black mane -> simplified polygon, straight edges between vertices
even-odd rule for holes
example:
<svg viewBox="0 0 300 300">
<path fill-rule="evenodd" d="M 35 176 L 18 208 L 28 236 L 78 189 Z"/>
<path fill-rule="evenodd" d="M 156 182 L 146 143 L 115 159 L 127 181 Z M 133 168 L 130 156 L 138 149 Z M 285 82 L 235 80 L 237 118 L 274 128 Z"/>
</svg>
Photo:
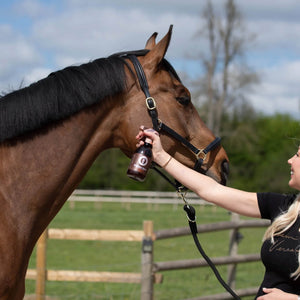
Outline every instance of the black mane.
<svg viewBox="0 0 300 300">
<path fill-rule="evenodd" d="M 103 58 L 78 66 L 72 66 L 56 72 L 51 73 L 49 76 L 29 86 L 0 97 L 0 142 L 13 138 L 66 118 L 78 112 L 84 108 L 100 102 L 105 99 L 123 92 L 126 88 L 126 78 L 124 69 L 124 65 L 128 65 L 125 59 L 127 55 L 131 55 L 142 56 L 147 54 L 149 50 L 141 50 L 118 53 L 107 58 Z M 168 61 L 164 59 L 161 63 L 161 67 L 165 69 L 173 76 L 180 81 L 176 72 Z"/>
<path fill-rule="evenodd" d="M 124 69 L 124 59 L 117 56 L 107 58 L 103 58 L 78 66 L 72 66 L 56 72 L 51 73 L 48 77 L 21 89 L 8 94 L 0 98 L 0 142 L 39 128 L 43 126 L 66 118 L 86 107 L 96 103 L 108 97 L 111 97 L 125 90 L 126 86 L 126 79 Z"/>
</svg>

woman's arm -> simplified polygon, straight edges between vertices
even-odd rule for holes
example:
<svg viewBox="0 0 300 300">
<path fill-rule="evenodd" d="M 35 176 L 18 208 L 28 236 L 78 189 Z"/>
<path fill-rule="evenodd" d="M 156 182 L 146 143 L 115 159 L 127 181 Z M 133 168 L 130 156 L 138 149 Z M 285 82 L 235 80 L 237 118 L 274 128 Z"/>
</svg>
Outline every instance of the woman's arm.
<svg viewBox="0 0 300 300">
<path fill-rule="evenodd" d="M 209 177 L 199 173 L 185 166 L 173 158 L 170 159 L 170 155 L 166 152 L 162 148 L 159 136 L 153 129 L 145 129 L 142 127 L 137 137 L 140 141 L 138 145 L 144 143 L 140 140 L 143 136 L 147 136 L 151 138 L 153 142 L 153 158 L 156 163 L 163 167 L 168 173 L 185 186 L 196 193 L 201 198 L 211 203 L 213 203 L 230 211 L 243 215 L 253 217 L 261 217 L 256 194 L 235 189 L 221 185 Z"/>
</svg>

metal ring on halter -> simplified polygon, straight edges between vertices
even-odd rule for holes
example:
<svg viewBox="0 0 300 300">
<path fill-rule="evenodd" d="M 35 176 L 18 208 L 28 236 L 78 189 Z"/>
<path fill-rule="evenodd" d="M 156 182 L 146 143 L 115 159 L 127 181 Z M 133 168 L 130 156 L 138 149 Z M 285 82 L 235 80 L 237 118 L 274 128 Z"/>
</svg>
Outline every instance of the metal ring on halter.
<svg viewBox="0 0 300 300">
<path fill-rule="evenodd" d="M 164 123 L 160 120 L 162 119 L 158 119 L 157 122 L 158 122 L 158 126 L 159 132 L 162 128 L 162 124 Z"/>
<path fill-rule="evenodd" d="M 197 159 L 200 160 L 198 159 L 202 159 L 202 161 L 206 161 L 205 160 L 207 156 L 207 154 L 204 149 L 200 149 L 198 153 L 195 154 Z M 203 155 L 202 156 L 202 157 L 199 156 Z"/>
</svg>

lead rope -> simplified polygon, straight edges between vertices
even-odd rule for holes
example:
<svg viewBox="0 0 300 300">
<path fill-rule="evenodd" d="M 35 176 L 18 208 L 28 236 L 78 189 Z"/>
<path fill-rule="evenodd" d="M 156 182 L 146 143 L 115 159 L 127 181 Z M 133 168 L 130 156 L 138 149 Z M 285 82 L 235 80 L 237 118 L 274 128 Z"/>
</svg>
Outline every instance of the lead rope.
<svg viewBox="0 0 300 300">
<path fill-rule="evenodd" d="M 216 267 L 209 257 L 207 255 L 203 249 L 199 241 L 197 234 L 196 214 L 194 207 L 190 205 L 189 204 L 185 196 L 187 194 L 179 189 L 177 191 L 178 197 L 182 199 L 185 204 L 183 208 L 185 210 L 187 217 L 190 229 L 196 246 L 198 250 L 202 256 L 206 261 L 214 273 L 216 277 L 222 286 L 232 295 L 233 299 L 240 300 L 241 300 L 239 296 L 228 286 L 221 276 Z"/>
</svg>

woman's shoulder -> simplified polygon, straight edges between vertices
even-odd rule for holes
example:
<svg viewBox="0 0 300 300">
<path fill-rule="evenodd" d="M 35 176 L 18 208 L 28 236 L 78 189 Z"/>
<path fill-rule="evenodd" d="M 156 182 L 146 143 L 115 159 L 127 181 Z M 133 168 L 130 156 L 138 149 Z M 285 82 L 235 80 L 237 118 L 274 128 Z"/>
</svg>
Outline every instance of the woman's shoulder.
<svg viewBox="0 0 300 300">
<path fill-rule="evenodd" d="M 268 192 L 266 193 L 257 193 L 257 195 L 258 203 L 262 218 L 272 220 L 277 216 L 288 209 L 292 203 L 293 203 L 297 196 L 296 194 L 284 194 Z"/>
</svg>

